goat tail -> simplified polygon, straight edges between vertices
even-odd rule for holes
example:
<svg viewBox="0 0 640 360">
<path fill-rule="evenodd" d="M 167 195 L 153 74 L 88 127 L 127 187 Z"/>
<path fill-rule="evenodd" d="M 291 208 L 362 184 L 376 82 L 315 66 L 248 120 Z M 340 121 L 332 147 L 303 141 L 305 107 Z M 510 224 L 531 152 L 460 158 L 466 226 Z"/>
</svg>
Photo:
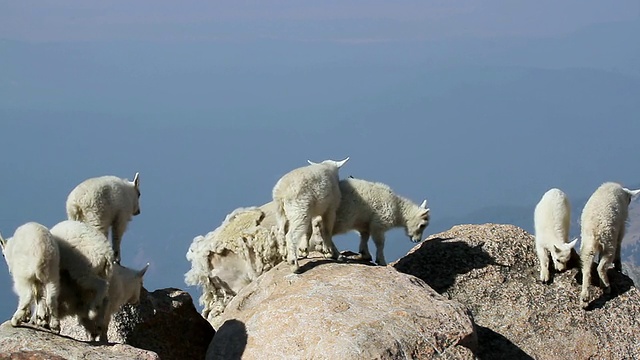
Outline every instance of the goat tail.
<svg viewBox="0 0 640 360">
<path fill-rule="evenodd" d="M 84 214 L 81 207 L 74 203 L 73 204 L 69 204 L 67 207 L 67 215 L 69 220 L 84 221 Z"/>
</svg>

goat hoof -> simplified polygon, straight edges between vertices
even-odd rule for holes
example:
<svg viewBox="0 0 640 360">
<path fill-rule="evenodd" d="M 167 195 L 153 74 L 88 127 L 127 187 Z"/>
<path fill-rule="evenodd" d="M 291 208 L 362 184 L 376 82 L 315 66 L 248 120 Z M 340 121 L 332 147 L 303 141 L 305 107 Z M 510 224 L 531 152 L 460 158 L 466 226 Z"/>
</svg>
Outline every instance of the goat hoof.
<svg viewBox="0 0 640 360">
<path fill-rule="evenodd" d="M 53 333 L 58 334 L 59 334 L 61 330 L 60 323 L 58 322 L 52 322 L 50 325 L 50 329 Z"/>
<path fill-rule="evenodd" d="M 47 329 L 49 329 L 49 324 L 47 320 L 38 316 L 37 315 L 35 322 L 33 321 L 31 322 L 38 326 Z"/>
<path fill-rule="evenodd" d="M 580 299 L 581 303 L 581 307 L 584 309 L 586 309 L 589 305 L 589 300 L 587 296 L 581 296 Z"/>
<path fill-rule="evenodd" d="M 290 266 L 291 272 L 294 274 L 300 274 L 302 272 L 300 266 L 298 264 L 294 264 Z"/>
<path fill-rule="evenodd" d="M 587 309 L 589 305 L 589 302 L 583 302 L 585 301 L 581 302 L 581 306 L 583 309 Z"/>
<path fill-rule="evenodd" d="M 373 259 L 369 256 L 356 255 L 358 256 L 354 257 L 358 260 L 364 261 L 368 261 L 371 262 L 372 260 Z"/>
</svg>

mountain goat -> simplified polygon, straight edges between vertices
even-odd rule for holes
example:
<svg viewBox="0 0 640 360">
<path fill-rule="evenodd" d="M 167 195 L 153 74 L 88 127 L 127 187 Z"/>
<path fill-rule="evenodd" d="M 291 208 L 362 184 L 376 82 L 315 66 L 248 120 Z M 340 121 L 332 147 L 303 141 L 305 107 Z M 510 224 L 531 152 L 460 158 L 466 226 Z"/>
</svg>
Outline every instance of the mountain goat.
<svg viewBox="0 0 640 360">
<path fill-rule="evenodd" d="M 89 307 L 89 319 L 94 320 L 103 306 L 103 300 L 107 295 L 114 262 L 114 252 L 108 240 L 102 233 L 92 226 L 82 222 L 71 220 L 66 220 L 57 224 L 50 230 L 58 244 L 60 251 L 60 273 L 67 273 L 72 280 L 77 282 L 81 287 L 90 291 L 91 299 L 85 299 Z"/>
<path fill-rule="evenodd" d="M 396 194 L 390 187 L 384 184 L 350 177 L 339 181 L 339 187 L 341 195 L 341 201 L 336 213 L 336 218 L 332 234 L 337 235 L 355 230 L 360 234 L 359 258 L 363 260 L 372 260 L 368 247 L 368 240 L 371 235 L 376 247 L 376 263 L 380 265 L 387 265 L 384 255 L 385 233 L 392 228 L 403 227 L 407 236 L 414 242 L 418 242 L 422 240 L 423 233 L 430 221 L 430 211 L 425 200 L 419 205 L 404 197 Z M 317 217 L 314 221 L 314 226 L 322 229 L 327 225 Z M 300 248 L 305 248 L 307 244 L 303 244 Z"/>
<path fill-rule="evenodd" d="M 109 282 L 108 296 L 103 299 L 103 305 L 95 319 L 90 319 L 88 313 L 90 309 L 86 306 L 94 291 L 84 288 L 71 278 L 68 273 L 61 273 L 59 305 L 59 313 L 61 318 L 69 316 L 76 316 L 80 325 L 84 328 L 90 341 L 108 342 L 107 333 L 112 316 L 119 311 L 124 304 L 135 304 L 139 302 L 141 289 L 143 285 L 143 277 L 149 266 L 149 263 L 142 270 L 135 270 L 113 263 L 113 270 Z"/>
<path fill-rule="evenodd" d="M 185 284 L 190 285 L 197 285 L 203 291 L 199 301 L 203 307 L 202 316 L 215 326 L 218 317 L 232 298 L 243 288 L 262 274 L 286 259 L 286 246 L 283 238 L 276 236 L 275 202 L 270 202 L 259 207 L 245 207 L 236 209 L 228 214 L 220 226 L 203 236 L 198 236 L 194 238 L 187 252 L 186 256 L 193 266 L 185 275 Z"/>
<path fill-rule="evenodd" d="M 79 184 L 69 193 L 66 203 L 67 219 L 85 222 L 95 227 L 107 237 L 110 228 L 115 258 L 118 263 L 121 259 L 120 246 L 122 237 L 132 217 L 140 214 L 139 199 L 140 195 L 139 182 L 139 173 L 136 173 L 132 181 L 114 176 L 104 176 L 87 179 Z"/>
<path fill-rule="evenodd" d="M 534 209 L 534 223 L 536 252 L 540 263 L 540 279 L 542 283 L 548 283 L 550 280 L 549 263 L 549 255 L 553 259 L 554 268 L 558 271 L 564 271 L 571 257 L 572 251 L 578 239 L 568 242 L 571 212 L 569 199 L 564 192 L 556 188 L 552 188 L 545 193 Z"/>
<path fill-rule="evenodd" d="M 113 268 L 113 272 L 110 280 L 107 305 L 102 318 L 98 320 L 96 329 L 99 334 L 97 338 L 94 333 L 91 340 L 98 340 L 104 342 L 108 342 L 107 333 L 112 316 L 118 312 L 124 304 L 134 305 L 139 303 L 141 290 L 143 286 L 143 278 L 149 266 L 148 262 L 145 267 L 140 270 L 136 270 L 122 266 L 116 263 Z"/>
<path fill-rule="evenodd" d="M 40 326 L 48 327 L 54 332 L 58 333 L 60 329 L 58 310 L 59 280 L 59 266 L 60 258 L 58 246 L 49 230 L 44 226 L 35 222 L 29 222 L 18 227 L 12 237 L 5 241 L 0 234 L 0 245 L 14 283 L 14 290 L 19 297 L 18 307 L 11 319 L 11 325 L 15 327 L 22 323 L 29 321 L 31 317 L 31 305 L 34 304 L 35 323 Z"/>
<path fill-rule="evenodd" d="M 591 268 L 595 255 L 599 252 L 599 258 L 597 270 L 600 281 L 600 285 L 605 293 L 611 292 L 607 271 L 612 262 L 616 271 L 621 271 L 621 242 L 624 236 L 629 204 L 632 197 L 638 194 L 640 190 L 630 190 L 615 182 L 605 182 L 597 188 L 585 205 L 581 217 L 581 238 L 580 255 L 582 278 L 582 288 L 580 296 L 581 305 L 584 309 L 589 305 L 589 287 L 591 280 Z"/>
<path fill-rule="evenodd" d="M 332 240 L 331 230 L 335 222 L 337 210 L 340 204 L 339 169 L 350 159 L 348 157 L 341 161 L 327 160 L 320 163 L 315 163 L 308 160 L 309 165 L 294 169 L 280 178 L 274 187 L 272 192 L 273 200 L 276 204 L 276 217 L 279 236 L 286 238 L 287 249 L 287 262 L 291 265 L 294 273 L 299 273 L 298 254 L 298 246 L 301 241 L 307 244 L 312 232 L 312 219 L 317 216 L 321 216 L 324 225 L 322 229 L 323 247 L 325 254 L 329 253 L 331 258 L 337 259 L 339 255 L 338 251 Z"/>
</svg>

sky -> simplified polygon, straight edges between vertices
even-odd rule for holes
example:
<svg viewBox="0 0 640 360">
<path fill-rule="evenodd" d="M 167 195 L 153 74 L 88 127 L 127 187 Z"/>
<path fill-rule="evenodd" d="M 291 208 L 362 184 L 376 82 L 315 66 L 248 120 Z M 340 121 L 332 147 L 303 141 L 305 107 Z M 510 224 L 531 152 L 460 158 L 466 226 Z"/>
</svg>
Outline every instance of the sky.
<svg viewBox="0 0 640 360">
<path fill-rule="evenodd" d="M 395 2 L 346 0 L 315 2 L 288 1 L 184 2 L 154 1 L 0 1 L 0 135 L 2 139 L 0 190 L 0 232 L 8 238 L 19 225 L 32 220 L 51 227 L 65 218 L 64 203 L 71 188 L 86 178 L 108 174 L 131 179 L 139 170 L 141 179 L 141 214 L 133 219 L 122 241 L 123 265 L 139 268 L 152 263 L 144 282 L 148 290 L 169 287 L 186 289 L 197 302 L 199 289 L 185 286 L 183 276 L 191 266 L 184 256 L 193 238 L 215 229 L 233 209 L 270 202 L 272 187 L 282 174 L 311 160 L 351 158 L 340 173 L 384 183 L 418 203 L 427 198 L 433 218 L 424 236 L 476 218 L 469 214 L 490 213 L 502 220 L 505 209 L 531 209 L 549 187 L 561 187 L 573 199 L 586 198 L 602 181 L 618 181 L 629 186 L 640 186 L 637 165 L 640 102 L 640 1 L 618 1 L 615 6 L 597 1 L 405 1 Z M 387 233 L 386 258 L 390 262 L 405 254 L 413 246 L 398 228 Z M 18 300 L 11 291 L 0 292 L 0 319 L 10 317 Z M 338 236 L 339 249 L 357 250 L 357 234 Z M 0 267 L 0 286 L 10 289 L 12 281 L 5 267 Z"/>
<path fill-rule="evenodd" d="M 177 3 L 173 1 L 113 1 L 108 2 L 64 1 L 1 1 L 0 32 L 4 38 L 27 41 L 92 41 L 105 40 L 186 41 L 202 40 L 237 41 L 250 38 L 257 39 L 279 38 L 306 41 L 322 40 L 343 41 L 376 41 L 439 40 L 460 37 L 489 38 L 523 36 L 559 36 L 596 23 L 633 20 L 640 14 L 638 1 L 618 0 L 615 6 L 607 6 L 601 2 L 572 0 L 560 2 L 546 0 L 533 2 L 520 0 L 456 1 L 401 1 L 391 3 L 379 0 L 281 1 L 190 1 Z"/>
</svg>

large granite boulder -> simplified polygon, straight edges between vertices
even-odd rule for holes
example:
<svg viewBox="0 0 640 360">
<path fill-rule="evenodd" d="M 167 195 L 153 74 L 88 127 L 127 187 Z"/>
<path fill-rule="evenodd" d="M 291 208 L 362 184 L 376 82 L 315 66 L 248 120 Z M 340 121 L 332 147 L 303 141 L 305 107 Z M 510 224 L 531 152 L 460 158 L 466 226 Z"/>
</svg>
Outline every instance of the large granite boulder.
<svg viewBox="0 0 640 360">
<path fill-rule="evenodd" d="M 473 320 L 465 307 L 438 294 L 418 278 L 398 272 L 390 267 L 334 262 L 322 259 L 308 259 L 300 261 L 304 273 L 297 275 L 291 274 L 289 265 L 282 263 L 264 274 L 239 292 L 228 305 L 222 315 L 222 324 L 216 333 L 207 353 L 207 359 L 277 359 L 282 358 L 327 359 L 394 359 L 403 358 L 426 359 L 432 358 L 475 359 L 473 352 L 477 346 Z"/>
<path fill-rule="evenodd" d="M 578 267 L 574 267 L 563 273 L 552 273 L 552 284 L 546 285 L 539 283 L 538 263 L 533 237 L 522 229 L 511 225 L 484 224 L 455 226 L 451 230 L 431 236 L 413 249 L 404 257 L 390 265 L 402 272 L 417 276 L 441 294 L 470 308 L 478 328 L 478 356 L 483 359 L 640 359 L 640 294 L 629 277 L 612 269 L 609 274 L 613 289 L 610 295 L 603 295 L 601 290 L 594 285 L 591 289 L 593 301 L 586 311 L 580 307 L 579 298 L 581 278 Z"/>
</svg>

